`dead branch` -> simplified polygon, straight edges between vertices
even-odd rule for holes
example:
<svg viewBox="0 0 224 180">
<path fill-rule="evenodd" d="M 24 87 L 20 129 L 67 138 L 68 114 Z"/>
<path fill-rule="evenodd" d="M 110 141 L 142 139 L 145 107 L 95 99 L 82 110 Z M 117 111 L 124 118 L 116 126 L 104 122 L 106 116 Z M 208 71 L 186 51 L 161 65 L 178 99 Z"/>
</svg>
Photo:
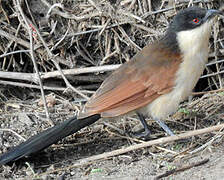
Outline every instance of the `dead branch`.
<svg viewBox="0 0 224 180">
<path fill-rule="evenodd" d="M 106 159 L 111 157 L 123 154 L 128 152 L 133 151 L 144 148 L 149 147 L 154 145 L 163 144 L 167 143 L 184 139 L 203 134 L 221 130 L 223 127 L 224 129 L 224 124 L 219 124 L 221 125 L 218 125 L 202 129 L 195 130 L 186 132 L 178 135 L 165 137 L 154 140 L 149 141 L 138 144 L 133 145 L 128 147 L 115 150 L 101 154 L 92 156 L 87 158 L 81 159 L 76 162 L 71 166 L 63 168 L 52 170 L 54 171 L 49 171 L 45 173 L 38 175 L 41 175 L 53 173 L 60 171 L 65 171 L 72 168 L 79 167 L 85 165 L 90 164 L 98 160 Z"/>
</svg>

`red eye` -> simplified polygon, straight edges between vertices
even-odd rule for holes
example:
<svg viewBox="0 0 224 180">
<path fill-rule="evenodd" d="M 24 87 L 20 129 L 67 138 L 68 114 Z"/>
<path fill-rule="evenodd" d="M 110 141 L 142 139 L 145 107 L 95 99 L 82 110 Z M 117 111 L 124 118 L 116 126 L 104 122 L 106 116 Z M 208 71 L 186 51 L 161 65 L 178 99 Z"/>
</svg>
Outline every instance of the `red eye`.
<svg viewBox="0 0 224 180">
<path fill-rule="evenodd" d="M 193 22 L 197 24 L 198 22 L 199 24 L 199 20 L 200 19 L 197 18 L 193 19 Z"/>
</svg>

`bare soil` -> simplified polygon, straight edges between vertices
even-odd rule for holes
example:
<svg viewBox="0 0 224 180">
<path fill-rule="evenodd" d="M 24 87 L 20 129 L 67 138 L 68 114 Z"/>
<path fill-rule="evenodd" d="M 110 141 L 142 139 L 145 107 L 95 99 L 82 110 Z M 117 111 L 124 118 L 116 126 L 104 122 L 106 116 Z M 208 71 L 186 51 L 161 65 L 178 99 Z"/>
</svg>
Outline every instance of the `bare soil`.
<svg viewBox="0 0 224 180">
<path fill-rule="evenodd" d="M 172 170 L 176 168 L 176 172 L 171 173 L 171 175 L 165 175 L 164 179 L 223 179 L 224 175 L 224 149 L 223 151 L 224 143 L 222 134 L 216 132 L 186 139 L 181 141 L 164 144 L 138 150 L 103 160 L 101 160 L 77 167 L 71 167 L 78 160 L 98 154 L 129 146 L 138 143 L 135 139 L 126 134 L 120 134 L 119 132 L 129 132 L 134 129 L 138 129 L 139 123 L 134 116 L 133 118 L 119 121 L 101 120 L 91 126 L 83 129 L 79 132 L 50 147 L 43 152 L 38 153 L 29 158 L 20 161 L 13 164 L 0 167 L 0 179 L 101 179 L 154 179 L 160 175 Z M 0 153 L 4 152 L 11 147 L 21 142 L 21 139 L 15 134 L 7 130 L 13 130 L 26 139 L 50 126 L 45 120 L 40 118 L 44 108 L 38 106 L 38 100 L 20 101 L 14 97 L 10 99 L 1 105 L 2 109 L 0 118 L 1 122 L 1 142 Z M 168 124 L 177 134 L 182 132 L 211 126 L 223 122 L 224 113 L 223 109 L 224 96 L 222 92 L 218 94 L 207 94 L 199 98 L 194 98 L 190 103 L 186 102 L 181 105 L 179 111 L 171 117 L 166 120 Z M 67 113 L 71 115 L 69 108 L 65 108 L 66 104 L 56 104 L 51 110 L 60 111 L 60 115 L 54 112 L 55 121 L 58 123 L 69 117 L 61 115 Z M 149 119 L 153 133 L 152 137 L 155 138 L 166 136 L 160 128 L 153 121 Z M 209 161 L 196 167 L 192 165 L 208 159 Z M 208 142 L 212 142 L 204 148 L 199 148 Z M 110 124 L 110 128 L 104 124 L 105 121 Z M 190 154 L 196 149 L 197 153 Z M 115 126 L 119 131 L 115 130 Z M 185 168 L 189 165 L 189 169 Z M 36 110 L 39 109 L 39 114 Z"/>
<path fill-rule="evenodd" d="M 68 86 L 60 76 L 54 74 L 58 69 L 52 61 L 52 56 L 57 57 L 56 61 L 63 70 L 70 70 L 87 67 L 97 67 L 101 65 L 109 65 L 120 64 L 130 60 L 132 56 L 147 44 L 161 37 L 164 33 L 168 24 L 178 11 L 192 5 L 208 8 L 219 9 L 223 4 L 223 0 L 201 1 L 176 1 L 146 0 L 142 1 L 96 0 L 80 0 L 76 1 L 66 0 L 28 0 L 0 0 L 0 55 L 15 52 L 0 59 L 0 67 L 1 73 L 8 72 L 12 73 L 0 76 L 0 154 L 52 125 L 47 120 L 39 89 L 38 79 L 33 78 L 36 72 L 30 53 L 25 51 L 30 49 L 30 38 L 28 28 L 32 30 L 33 43 L 35 47 L 34 54 L 39 71 L 48 76 L 41 79 L 44 87 L 51 119 L 55 124 L 75 115 L 81 108 L 86 100 L 75 93 L 67 90 Z M 57 144 L 28 158 L 12 164 L 0 167 L 0 179 L 61 179 L 154 179 L 164 175 L 163 179 L 200 179 L 211 180 L 224 179 L 224 149 L 223 132 L 215 132 L 185 139 L 181 141 L 168 143 L 138 150 L 106 159 L 97 161 L 77 167 L 72 167 L 78 160 L 136 144 L 142 142 L 128 135 L 142 128 L 136 116 L 115 120 L 103 119 L 90 126 L 83 129 L 79 132 L 64 139 Z M 216 125 L 224 122 L 224 92 L 219 92 L 215 94 L 206 94 L 194 97 L 192 101 L 181 104 L 177 113 L 165 120 L 168 126 L 177 134 L 192 130 L 199 129 Z M 214 29 L 210 44 L 209 63 L 203 75 L 210 75 L 199 80 L 195 90 L 205 93 L 207 91 L 221 89 L 223 84 L 223 62 L 217 60 L 223 60 L 223 54 L 224 20 L 219 20 Z M 108 74 L 100 71 L 100 72 L 75 75 L 71 73 L 66 75 L 67 80 L 84 95 L 91 96 Z M 153 120 L 149 118 L 148 122 L 151 128 L 152 136 L 150 140 L 166 136 Z M 26 17 L 22 16 L 18 2 L 21 2 L 21 8 Z M 25 20 L 29 20 L 29 28 L 25 25 Z M 50 55 L 43 43 L 50 49 Z M 35 33 L 40 30 L 40 36 Z M 195 166 L 198 162 L 201 165 Z"/>
</svg>

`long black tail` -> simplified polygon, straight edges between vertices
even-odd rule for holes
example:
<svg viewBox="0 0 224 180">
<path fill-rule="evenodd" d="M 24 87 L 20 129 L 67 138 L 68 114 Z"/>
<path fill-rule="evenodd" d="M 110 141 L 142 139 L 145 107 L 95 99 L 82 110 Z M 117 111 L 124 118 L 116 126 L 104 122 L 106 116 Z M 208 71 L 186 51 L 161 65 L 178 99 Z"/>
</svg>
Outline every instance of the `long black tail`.
<svg viewBox="0 0 224 180">
<path fill-rule="evenodd" d="M 97 114 L 82 119 L 78 119 L 75 117 L 71 118 L 60 124 L 46 130 L 42 132 L 41 133 L 31 137 L 31 138 L 12 149 L 0 156 L 0 165 L 2 165 L 8 163 L 12 161 L 15 161 L 23 157 L 37 152 L 57 142 L 65 137 L 70 135 L 78 131 L 83 128 L 92 124 L 98 120 L 99 118 L 100 120 L 100 116 L 101 115 Z"/>
</svg>

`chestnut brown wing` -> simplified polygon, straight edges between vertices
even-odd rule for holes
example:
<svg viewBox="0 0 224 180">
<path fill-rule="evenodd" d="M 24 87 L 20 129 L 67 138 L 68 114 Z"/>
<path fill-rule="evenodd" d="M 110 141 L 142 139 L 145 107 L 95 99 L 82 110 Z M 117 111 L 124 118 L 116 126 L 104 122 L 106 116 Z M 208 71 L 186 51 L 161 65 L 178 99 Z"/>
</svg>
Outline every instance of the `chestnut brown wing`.
<svg viewBox="0 0 224 180">
<path fill-rule="evenodd" d="M 167 49 L 163 49 L 156 45 L 152 46 L 147 46 L 129 61 L 123 65 L 113 73 L 107 78 L 105 80 L 100 87 L 96 92 L 86 104 L 80 116 L 84 117 L 87 116 L 100 113 L 102 117 L 112 117 L 122 115 L 126 113 L 142 107 L 148 104 L 154 100 L 154 99 L 163 94 L 171 91 L 175 83 L 175 79 L 176 73 L 181 62 L 181 58 L 180 54 L 171 52 Z"/>
</svg>

